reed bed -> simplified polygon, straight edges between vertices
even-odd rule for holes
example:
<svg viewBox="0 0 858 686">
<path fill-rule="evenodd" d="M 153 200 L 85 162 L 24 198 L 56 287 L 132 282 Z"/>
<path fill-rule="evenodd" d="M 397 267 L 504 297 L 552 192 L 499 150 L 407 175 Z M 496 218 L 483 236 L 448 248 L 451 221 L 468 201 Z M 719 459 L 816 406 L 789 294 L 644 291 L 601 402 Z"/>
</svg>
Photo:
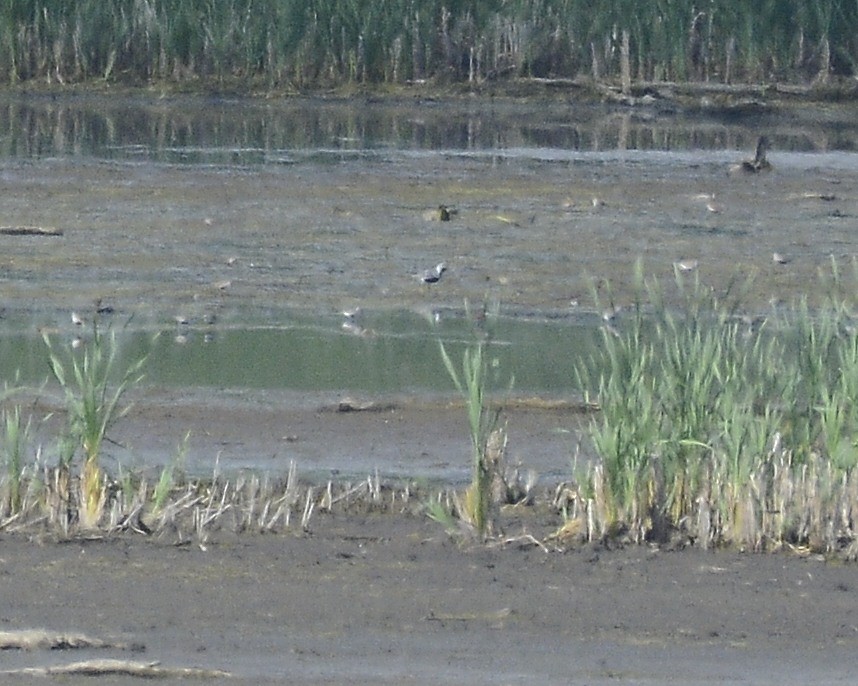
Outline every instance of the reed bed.
<svg viewBox="0 0 858 686">
<path fill-rule="evenodd" d="M 644 284 L 639 271 L 640 297 L 618 328 L 605 331 L 602 350 L 578 368 L 581 381 L 601 410 L 591 425 L 591 438 L 600 460 L 580 472 L 574 485 L 562 492 L 560 505 L 567 511 L 567 523 L 557 535 L 590 540 L 618 539 L 710 547 L 727 546 L 756 551 L 783 548 L 856 556 L 855 518 L 858 501 L 858 407 L 858 339 L 853 298 L 858 277 L 858 266 L 849 281 L 841 278 L 835 266 L 826 305 L 812 313 L 803 300 L 764 319 L 739 315 L 736 300 L 718 299 L 696 279 L 676 272 L 676 286 L 685 303 L 682 312 L 665 309 L 659 287 L 653 282 Z"/>
<path fill-rule="evenodd" d="M 168 495 L 158 493 L 159 481 L 152 483 L 142 475 L 104 480 L 103 506 L 95 522 L 84 521 L 89 507 L 80 483 L 86 476 L 73 474 L 66 466 L 34 468 L 18 482 L 26 494 L 15 506 L 9 497 L 11 482 L 7 476 L 0 479 L 0 532 L 67 538 L 79 536 L 100 537 L 129 533 L 166 539 L 177 545 L 194 544 L 204 547 L 212 534 L 235 534 L 299 532 L 309 531 L 312 518 L 320 513 L 421 513 L 429 494 L 410 483 L 387 484 L 376 474 L 359 481 L 328 482 L 325 486 L 300 481 L 293 461 L 286 478 L 276 480 L 255 473 L 237 474 L 229 478 L 217 474 L 204 478 L 177 477 L 170 485 Z"/>
<path fill-rule="evenodd" d="M 264 89 L 288 89 L 359 83 L 392 84 L 428 80 L 473 83 L 506 76 L 573 78 L 586 74 L 600 80 L 751 82 L 824 80 L 830 73 L 851 74 L 858 49 L 854 32 L 858 8 L 853 2 L 787 0 L 744 3 L 715 0 L 702 4 L 684 0 L 669 3 L 587 2 L 583 0 L 521 0 L 474 3 L 451 0 L 324 2 L 317 0 L 230 0 L 202 3 L 185 0 L 93 0 L 71 3 L 60 0 L 25 0 L 0 7 L 0 83 L 36 81 L 65 84 L 87 80 L 196 83 L 201 79 L 222 86 L 251 82 Z"/>
<path fill-rule="evenodd" d="M 61 345 L 44 335 L 47 363 L 62 395 L 67 422 L 56 443 L 54 465 L 32 441 L 31 420 L 25 418 L 15 393 L 27 390 L 8 385 L 0 396 L 5 405 L 0 412 L 0 465 L 0 531 L 40 532 L 63 537 L 80 535 L 99 536 L 129 531 L 147 535 L 172 534 L 178 543 L 195 541 L 202 546 L 212 532 L 227 530 L 240 533 L 307 529 L 313 514 L 360 507 L 362 511 L 413 507 L 412 486 L 407 484 L 398 489 L 382 483 L 378 474 L 357 483 L 328 483 L 326 488 L 300 483 L 294 461 L 284 478 L 277 481 L 251 473 L 225 479 L 216 468 L 210 478 L 188 479 L 182 469 L 190 435 L 186 435 L 173 458 L 153 480 L 142 474 L 111 474 L 101 466 L 101 451 L 111 428 L 133 408 L 125 400 L 126 392 L 141 382 L 148 353 L 135 360 L 122 361 L 115 331 L 101 326 L 96 312 L 87 333 L 71 344 Z M 86 322 L 77 315 L 73 316 L 84 330 Z"/>
</svg>

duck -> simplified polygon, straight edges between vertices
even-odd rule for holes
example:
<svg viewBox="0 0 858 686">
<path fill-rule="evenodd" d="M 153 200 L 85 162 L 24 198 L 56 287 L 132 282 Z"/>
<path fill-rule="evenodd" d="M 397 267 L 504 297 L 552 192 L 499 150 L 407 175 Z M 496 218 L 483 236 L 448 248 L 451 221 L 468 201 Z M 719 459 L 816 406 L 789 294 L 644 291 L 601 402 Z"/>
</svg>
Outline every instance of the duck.
<svg viewBox="0 0 858 686">
<path fill-rule="evenodd" d="M 753 174 L 772 170 L 772 167 L 766 157 L 769 143 L 767 137 L 763 135 L 759 137 L 755 152 L 755 156 L 753 160 L 744 160 L 739 164 L 731 167 L 731 173 L 738 173 Z"/>
</svg>

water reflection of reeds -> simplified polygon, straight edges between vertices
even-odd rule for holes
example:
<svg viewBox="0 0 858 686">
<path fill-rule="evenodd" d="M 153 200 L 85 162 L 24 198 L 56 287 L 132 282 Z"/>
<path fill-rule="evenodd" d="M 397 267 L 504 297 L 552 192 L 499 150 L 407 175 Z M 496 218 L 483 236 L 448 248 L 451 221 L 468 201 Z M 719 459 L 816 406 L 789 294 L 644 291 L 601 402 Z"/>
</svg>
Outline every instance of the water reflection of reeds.
<svg viewBox="0 0 858 686">
<path fill-rule="evenodd" d="M 755 144 L 758 127 L 707 116 L 664 115 L 643 117 L 599 107 L 555 105 L 540 106 L 508 104 L 483 108 L 454 103 L 442 108 L 432 104 L 369 104 L 347 100 L 332 104 L 310 99 L 274 105 L 252 101 L 219 101 L 201 98 L 176 99 L 167 103 L 135 99 L 113 99 L 97 96 L 78 98 L 10 98 L 0 103 L 0 156 L 16 158 L 81 155 L 120 160 L 150 160 L 186 164 L 257 165 L 299 161 L 323 153 L 333 157 L 394 150 L 475 151 L 542 149 L 588 152 L 613 151 L 749 150 Z M 858 128 L 848 118 L 841 122 L 779 122 L 774 117 L 767 123 L 777 150 L 822 151 L 858 149 Z"/>
</svg>

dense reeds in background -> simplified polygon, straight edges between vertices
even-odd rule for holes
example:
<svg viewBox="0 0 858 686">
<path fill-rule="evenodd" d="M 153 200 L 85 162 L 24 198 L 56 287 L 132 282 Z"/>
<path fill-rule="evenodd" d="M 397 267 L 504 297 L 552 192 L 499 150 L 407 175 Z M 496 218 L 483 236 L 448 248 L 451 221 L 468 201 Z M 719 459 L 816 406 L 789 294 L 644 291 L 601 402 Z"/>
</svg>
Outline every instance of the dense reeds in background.
<svg viewBox="0 0 858 686">
<path fill-rule="evenodd" d="M 441 82 L 475 82 L 502 76 L 620 79 L 626 53 L 626 76 L 636 80 L 740 82 L 801 81 L 853 72 L 858 48 L 858 5 L 830 0 L 766 0 L 750 3 L 728 0 L 656 2 L 565 0 L 206 0 L 23 0 L 0 5 L 0 82 L 9 84 L 34 79 L 62 83 L 99 79 L 133 82 L 166 81 L 249 82 L 272 89 L 359 83 L 392 84 L 425 79 Z"/>
</svg>

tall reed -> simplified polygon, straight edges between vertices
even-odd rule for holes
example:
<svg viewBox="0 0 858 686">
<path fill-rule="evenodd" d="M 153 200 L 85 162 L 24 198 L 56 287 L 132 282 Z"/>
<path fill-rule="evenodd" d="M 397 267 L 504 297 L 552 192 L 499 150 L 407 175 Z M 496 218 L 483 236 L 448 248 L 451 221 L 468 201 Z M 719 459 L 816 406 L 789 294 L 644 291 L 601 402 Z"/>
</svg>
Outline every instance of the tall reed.
<svg viewBox="0 0 858 686">
<path fill-rule="evenodd" d="M 0 6 L 0 83 L 36 80 L 57 83 L 99 79 L 145 82 L 153 80 L 193 83 L 203 79 L 219 88 L 256 87 L 288 89 L 359 82 L 390 83 L 425 80 L 476 82 L 505 76 L 576 77 L 586 73 L 617 82 L 621 72 L 620 48 L 624 35 L 628 37 L 630 76 L 638 80 L 766 81 L 824 79 L 830 71 L 848 74 L 853 70 L 858 39 L 850 28 L 856 24 L 858 5 L 831 0 L 740 3 L 725 0 L 637 3 L 615 0 L 595 4 L 581 0 L 512 0 L 508 2 L 441 2 L 437 0 L 334 2 L 319 0 L 228 0 L 202 3 L 189 0 L 21 0 Z"/>
<path fill-rule="evenodd" d="M 489 335 L 486 319 L 490 319 L 498 313 L 483 311 L 474 316 L 466 306 L 469 316 L 474 324 L 474 340 L 466 346 L 462 356 L 461 368 L 454 362 L 442 340 L 438 339 L 440 354 L 448 374 L 457 390 L 464 398 L 467 411 L 472 451 L 472 481 L 466 492 L 461 513 L 468 524 L 472 525 L 479 537 L 484 538 L 492 529 L 494 525 L 491 509 L 493 505 L 492 483 L 498 476 L 497 471 L 503 467 L 498 463 L 497 456 L 502 450 L 491 446 L 493 437 L 498 428 L 499 406 L 491 407 L 487 397 L 490 382 Z"/>
<path fill-rule="evenodd" d="M 647 283 L 632 314 L 614 331 L 605 333 L 601 350 L 587 363 L 578 365 L 578 378 L 602 409 L 591 425 L 592 440 L 600 462 L 588 477 L 596 536 L 626 531 L 633 540 L 667 540 L 681 530 L 703 545 L 732 543 L 746 547 L 812 543 L 832 547 L 851 529 L 852 493 L 858 461 L 858 418 L 854 400 L 858 384 L 858 341 L 851 315 L 851 304 L 834 291 L 819 312 L 811 312 L 803 299 L 786 313 L 758 324 L 717 299 L 694 276 L 691 283 L 677 271 L 675 285 L 685 300 L 681 312 L 665 308 L 656 282 Z"/>
<path fill-rule="evenodd" d="M 120 369 L 118 359 L 119 346 L 115 331 L 111 329 L 106 335 L 99 326 L 98 319 L 94 317 L 89 339 L 84 342 L 81 352 L 69 349 L 63 353 L 58 350 L 47 334 L 42 337 L 48 350 L 49 368 L 64 394 L 68 419 L 68 432 L 67 453 L 61 453 L 61 467 L 67 468 L 77 449 L 82 450 L 81 480 L 81 523 L 86 528 L 94 528 L 102 515 L 106 496 L 104 477 L 100 465 L 101 448 L 110 428 L 130 411 L 130 405 L 122 405 L 125 393 L 143 379 L 142 369 L 146 362 L 146 355 Z"/>
<path fill-rule="evenodd" d="M 3 456 L 6 486 L 5 501 L 0 510 L 12 515 L 17 514 L 21 510 L 24 497 L 23 490 L 26 451 L 29 444 L 31 433 L 31 422 L 29 418 L 24 422 L 22 418 L 20 405 L 16 405 L 12 407 L 4 409 L 0 415 L 3 430 L 2 439 L 0 443 L 0 452 Z"/>
</svg>

